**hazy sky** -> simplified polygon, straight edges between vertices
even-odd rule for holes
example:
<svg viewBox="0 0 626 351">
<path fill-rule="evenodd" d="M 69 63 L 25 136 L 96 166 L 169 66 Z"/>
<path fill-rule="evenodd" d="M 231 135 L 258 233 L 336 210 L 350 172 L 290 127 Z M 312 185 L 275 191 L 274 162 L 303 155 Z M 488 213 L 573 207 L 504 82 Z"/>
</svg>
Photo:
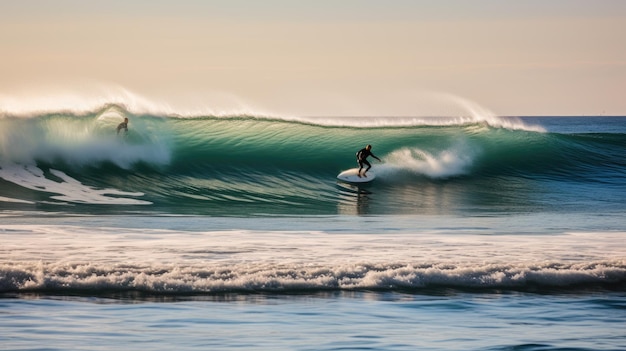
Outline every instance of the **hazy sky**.
<svg viewBox="0 0 626 351">
<path fill-rule="evenodd" d="M 0 110 L 4 100 L 27 104 L 28 98 L 62 93 L 91 98 L 106 91 L 126 90 L 160 103 L 193 108 L 246 108 L 273 113 L 309 115 L 429 115 L 446 109 L 446 96 L 454 96 L 478 103 L 499 115 L 626 115 L 626 0 L 543 0 L 505 1 L 501 0 L 361 1 L 281 1 L 119 0 L 95 1 L 73 0 L 0 0 Z"/>
</svg>

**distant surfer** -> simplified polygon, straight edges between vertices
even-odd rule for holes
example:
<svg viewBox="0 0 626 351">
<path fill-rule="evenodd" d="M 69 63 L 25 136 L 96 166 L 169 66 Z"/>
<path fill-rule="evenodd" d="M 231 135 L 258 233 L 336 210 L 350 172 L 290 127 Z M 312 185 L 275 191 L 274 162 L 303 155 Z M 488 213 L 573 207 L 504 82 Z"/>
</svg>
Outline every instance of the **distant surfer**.
<svg viewBox="0 0 626 351">
<path fill-rule="evenodd" d="M 371 152 L 372 146 L 368 144 L 366 147 L 360 150 L 356 153 L 357 161 L 359 165 L 358 176 L 361 177 L 367 177 L 366 173 L 372 167 L 370 163 L 367 161 L 367 157 L 371 156 L 378 160 L 378 161 L 382 161 L 380 159 Z M 361 174 L 361 170 L 365 167 L 363 166 L 367 166 L 367 167 L 363 173 L 364 174 Z"/>
<path fill-rule="evenodd" d="M 126 134 L 128 131 L 128 118 L 124 118 L 124 121 L 117 126 L 117 134 L 119 134 L 122 129 L 124 129 Z"/>
</svg>

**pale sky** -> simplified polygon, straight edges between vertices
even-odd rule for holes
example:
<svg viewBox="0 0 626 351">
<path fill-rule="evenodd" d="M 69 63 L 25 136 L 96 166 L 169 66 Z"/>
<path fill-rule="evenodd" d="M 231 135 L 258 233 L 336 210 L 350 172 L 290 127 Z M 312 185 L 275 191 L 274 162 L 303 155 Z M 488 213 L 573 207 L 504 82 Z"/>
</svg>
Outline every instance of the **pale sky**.
<svg viewBox="0 0 626 351">
<path fill-rule="evenodd" d="M 445 114 L 447 101 L 444 95 L 471 101 L 502 116 L 545 115 L 626 115 L 626 1 L 618 0 L 463 0 L 419 1 L 336 0 L 288 1 L 113 0 L 103 1 L 65 0 L 0 0 L 0 111 L 4 104 L 26 104 L 38 97 L 73 94 L 75 98 L 106 98 L 106 91 L 128 91 L 154 102 L 180 107 L 224 110 L 246 108 L 269 113 L 303 115 L 392 115 L 411 116 Z"/>
</svg>

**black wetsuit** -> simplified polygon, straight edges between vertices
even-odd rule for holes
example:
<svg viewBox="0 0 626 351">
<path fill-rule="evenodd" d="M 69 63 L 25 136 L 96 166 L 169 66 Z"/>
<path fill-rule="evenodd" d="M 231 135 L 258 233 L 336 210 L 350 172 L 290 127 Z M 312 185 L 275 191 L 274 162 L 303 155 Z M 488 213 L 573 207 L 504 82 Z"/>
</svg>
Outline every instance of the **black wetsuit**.
<svg viewBox="0 0 626 351">
<path fill-rule="evenodd" d="M 371 164 L 367 161 L 367 157 L 372 156 L 378 159 L 371 151 L 366 148 L 363 148 L 356 153 L 357 161 L 360 167 L 359 171 L 359 175 L 361 170 L 365 164 L 367 167 L 365 171 L 365 173 L 371 168 Z"/>
</svg>

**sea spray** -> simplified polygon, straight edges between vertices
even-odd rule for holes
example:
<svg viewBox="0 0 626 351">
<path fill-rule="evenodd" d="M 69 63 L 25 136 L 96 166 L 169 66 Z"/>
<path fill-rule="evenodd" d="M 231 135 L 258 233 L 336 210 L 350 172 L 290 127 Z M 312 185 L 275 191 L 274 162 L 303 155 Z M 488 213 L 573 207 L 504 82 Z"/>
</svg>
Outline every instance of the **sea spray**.
<svg viewBox="0 0 626 351">
<path fill-rule="evenodd" d="M 448 149 L 439 151 L 435 154 L 416 148 L 405 147 L 394 151 L 385 157 L 385 162 L 376 173 L 390 177 L 398 173 L 409 172 L 415 174 L 423 175 L 434 179 L 461 176 L 469 173 L 474 159 L 479 154 L 479 150 L 474 150 L 464 142 L 459 142 Z"/>
</svg>

